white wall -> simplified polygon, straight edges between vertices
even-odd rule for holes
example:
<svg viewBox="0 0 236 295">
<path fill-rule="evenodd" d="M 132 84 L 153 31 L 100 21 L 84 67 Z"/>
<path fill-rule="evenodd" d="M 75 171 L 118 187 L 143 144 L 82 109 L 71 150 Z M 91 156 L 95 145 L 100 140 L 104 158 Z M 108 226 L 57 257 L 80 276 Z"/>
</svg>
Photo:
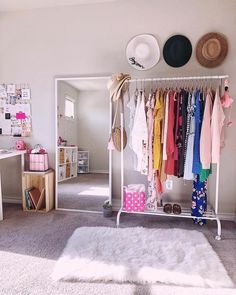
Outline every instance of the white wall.
<svg viewBox="0 0 236 295">
<path fill-rule="evenodd" d="M 73 144 L 71 145 L 76 145 L 78 140 L 78 126 L 77 128 L 78 122 L 77 104 L 78 100 L 78 90 L 64 81 L 58 81 L 58 132 L 58 136 L 59 136 L 63 137 L 61 138 L 67 140 L 68 145 Z M 64 116 L 65 114 L 65 97 L 68 96 L 73 99 L 74 99 L 75 103 L 75 115 L 74 119 L 69 119 Z M 61 113 L 62 117 L 59 117 Z"/>
<path fill-rule="evenodd" d="M 31 140 L 33 144 L 39 142 L 46 146 L 50 153 L 50 162 L 53 167 L 54 160 L 55 114 L 54 91 L 54 77 L 60 75 L 84 75 L 92 74 L 96 75 L 115 72 L 129 72 L 133 77 L 138 76 L 142 77 L 196 75 L 229 74 L 231 95 L 236 98 L 236 41 L 235 37 L 236 29 L 236 0 L 148 0 L 127 0 L 109 3 L 50 9 L 43 9 L 12 13 L 4 13 L 0 15 L 0 82 L 29 83 L 32 89 L 33 103 L 33 136 Z M 207 69 L 198 64 L 194 54 L 188 64 L 178 69 L 171 68 L 161 59 L 158 65 L 149 71 L 137 72 L 128 65 L 125 55 L 125 48 L 127 43 L 134 35 L 142 33 L 150 33 L 156 36 L 162 49 L 165 41 L 170 36 L 177 33 L 185 34 L 192 42 L 194 49 L 198 39 L 204 34 L 211 31 L 218 31 L 224 33 L 229 41 L 229 53 L 224 63 L 219 67 L 212 69 Z M 235 179 L 236 143 L 235 131 L 236 127 L 235 122 L 233 127 L 226 132 L 226 146 L 222 153 L 220 188 L 220 212 L 234 213 L 236 205 L 236 183 Z M 7 184 L 19 182 L 18 169 Z M 0 145 L 7 146 L 13 141 L 0 138 Z M 118 198 L 118 190 L 119 182 L 114 182 L 114 196 Z M 115 164 L 114 172 L 118 174 L 118 165 Z M 236 106 L 234 108 L 232 117 L 236 117 Z"/>
<path fill-rule="evenodd" d="M 108 172 L 109 168 L 109 157 L 107 147 L 107 143 L 109 136 L 109 94 L 107 90 L 103 91 L 80 91 L 78 97 L 78 102 L 77 106 L 78 110 L 78 123 L 77 128 L 79 136 L 77 141 L 79 149 L 84 150 L 88 150 L 90 159 L 90 172 L 103 173 Z"/>
</svg>

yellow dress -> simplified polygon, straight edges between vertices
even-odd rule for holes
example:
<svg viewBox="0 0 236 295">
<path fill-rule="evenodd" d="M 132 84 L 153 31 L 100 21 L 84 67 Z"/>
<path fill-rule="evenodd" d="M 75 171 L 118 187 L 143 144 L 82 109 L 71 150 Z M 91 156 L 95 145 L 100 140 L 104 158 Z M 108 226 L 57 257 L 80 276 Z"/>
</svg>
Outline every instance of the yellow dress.
<svg viewBox="0 0 236 295">
<path fill-rule="evenodd" d="M 164 96 L 162 91 L 157 91 L 156 96 L 156 101 L 154 109 L 154 129 L 153 133 L 154 137 L 153 144 L 153 165 L 154 170 L 158 170 L 160 174 L 160 172 L 162 164 L 162 151 L 161 138 L 161 134 L 162 128 L 161 123 L 164 117 Z"/>
</svg>

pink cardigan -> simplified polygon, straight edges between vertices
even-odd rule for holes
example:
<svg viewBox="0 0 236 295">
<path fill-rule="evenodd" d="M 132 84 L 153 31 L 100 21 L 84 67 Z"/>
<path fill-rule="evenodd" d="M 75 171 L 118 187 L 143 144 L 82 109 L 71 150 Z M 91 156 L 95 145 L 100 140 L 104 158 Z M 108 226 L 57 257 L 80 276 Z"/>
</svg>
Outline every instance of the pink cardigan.
<svg viewBox="0 0 236 295">
<path fill-rule="evenodd" d="M 212 107 L 212 98 L 213 100 L 212 94 L 210 90 L 208 90 L 206 98 L 206 99 L 203 118 L 202 125 L 200 141 L 200 160 L 202 164 L 202 169 L 210 169 L 211 162 L 212 158 L 212 146 L 211 131 L 211 127 Z"/>
<path fill-rule="evenodd" d="M 216 92 L 215 97 L 212 114 L 211 130 L 212 150 L 212 163 L 219 163 L 220 155 L 220 151 L 222 139 L 222 130 L 224 123 L 225 117 L 219 95 L 219 91 L 217 88 Z"/>
</svg>

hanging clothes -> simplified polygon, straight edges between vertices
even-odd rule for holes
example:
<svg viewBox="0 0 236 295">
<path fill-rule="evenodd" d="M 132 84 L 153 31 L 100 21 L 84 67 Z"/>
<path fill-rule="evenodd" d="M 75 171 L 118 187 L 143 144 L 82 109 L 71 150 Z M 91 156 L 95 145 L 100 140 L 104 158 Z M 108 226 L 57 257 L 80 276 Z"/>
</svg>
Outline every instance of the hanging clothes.
<svg viewBox="0 0 236 295">
<path fill-rule="evenodd" d="M 193 183 L 192 202 L 192 216 L 198 217 L 202 217 L 204 213 L 207 209 L 207 181 L 201 182 L 199 178 L 199 175 L 195 175 Z M 194 219 L 194 222 L 200 224 L 198 225 L 202 225 L 206 223 L 206 220 L 204 219 Z"/>
<path fill-rule="evenodd" d="M 214 103 L 213 107 L 212 116 L 211 128 L 212 148 L 212 163 L 214 163 L 219 164 L 220 154 L 220 150 L 223 145 L 222 130 L 224 123 L 225 117 L 219 95 L 219 91 L 217 88 L 215 95 Z"/>
<path fill-rule="evenodd" d="M 157 91 L 156 94 L 156 101 L 153 115 L 154 117 L 154 133 L 153 152 L 153 166 L 154 170 L 156 170 L 160 171 L 161 169 L 162 155 L 161 136 L 161 124 L 164 117 L 164 104 L 163 95 L 162 91 Z"/>
<path fill-rule="evenodd" d="M 201 97 L 200 91 L 197 91 L 196 93 L 195 104 L 196 107 L 195 112 L 195 129 L 194 144 L 193 157 L 193 161 L 192 172 L 195 174 L 199 174 L 201 170 L 200 153 L 200 145 L 201 127 L 202 122 L 201 103 Z"/>
<path fill-rule="evenodd" d="M 165 165 L 165 173 L 169 175 L 174 175 L 174 168 L 175 164 L 174 155 L 175 148 L 174 135 L 174 118 L 175 120 L 174 112 L 174 108 L 176 93 L 175 91 L 171 91 L 169 94 L 169 99 L 168 118 L 168 125 L 166 143 L 166 147 L 167 159 Z"/>
<path fill-rule="evenodd" d="M 183 90 L 181 92 L 181 105 L 182 125 L 181 138 L 182 136 L 181 143 L 181 149 L 179 152 L 180 162 L 179 169 L 179 173 L 180 177 L 183 177 L 184 173 L 184 168 L 186 156 L 185 144 L 187 131 L 187 110 L 189 93 L 187 91 Z"/>
<path fill-rule="evenodd" d="M 174 141 L 175 145 L 174 150 L 174 176 L 178 176 L 178 164 L 179 160 L 178 156 L 178 139 L 179 121 L 179 116 L 180 100 L 180 96 L 178 92 L 176 92 L 176 94 L 174 102 L 174 116 L 175 120 L 174 129 Z"/>
<path fill-rule="evenodd" d="M 149 210 L 153 211 L 157 210 L 157 204 L 158 196 L 156 184 L 156 173 L 157 172 L 153 171 L 152 176 L 148 183 L 148 192 L 146 200 L 146 208 Z"/>
<path fill-rule="evenodd" d="M 186 104 L 186 127 L 184 146 L 184 163 L 185 165 L 187 151 L 188 139 L 188 138 L 190 131 L 191 114 L 190 109 L 191 111 L 191 94 L 189 91 Z"/>
<path fill-rule="evenodd" d="M 132 140 L 132 148 L 136 155 L 137 159 L 137 165 L 136 170 L 141 172 L 143 174 L 147 174 L 148 172 L 148 163 L 147 148 L 148 134 L 146 117 L 145 108 L 145 98 L 144 93 L 145 92 L 141 91 L 138 99 L 134 120 L 133 128 L 131 136 Z"/>
<path fill-rule="evenodd" d="M 211 137 L 211 127 L 212 107 L 212 99 L 213 101 L 212 92 L 208 89 L 207 95 L 205 101 L 204 115 L 203 116 L 202 127 L 200 141 L 200 160 L 202 164 L 202 168 L 205 169 L 210 169 L 211 161 L 211 152 L 212 148 Z"/>
<path fill-rule="evenodd" d="M 148 108 L 147 115 L 148 136 L 148 181 L 151 181 L 153 178 L 154 169 L 153 168 L 153 130 L 154 120 L 153 113 L 154 109 L 155 101 L 154 93 L 150 93 L 149 96 L 148 103 L 147 101 L 146 107 Z"/>
<path fill-rule="evenodd" d="M 206 181 L 210 174 L 212 174 L 212 170 L 211 165 L 209 169 L 203 169 L 201 166 L 201 170 L 199 176 L 201 178 L 199 178 L 201 182 Z"/>
<path fill-rule="evenodd" d="M 219 162 L 220 151 L 224 118 L 223 108 L 219 96 L 218 89 L 215 94 L 211 89 L 205 92 L 199 88 L 191 91 L 185 89 L 164 91 L 159 88 L 154 94 L 152 90 L 146 103 L 144 91 L 140 91 L 136 97 L 137 92 L 130 98 L 127 106 L 130 110 L 131 146 L 137 158 L 137 163 L 136 170 L 142 174 L 147 175 L 148 185 L 146 204 L 146 209 L 155 211 L 160 206 L 163 193 L 163 181 L 166 180 L 166 175 L 172 175 L 193 181 L 192 202 L 191 213 L 195 223 L 204 224 L 205 220 L 201 218 L 207 209 L 207 179 L 211 172 L 211 164 Z"/>
<path fill-rule="evenodd" d="M 136 90 L 135 92 L 131 97 L 130 95 L 129 103 L 128 101 L 127 106 L 129 110 L 129 133 L 131 134 L 133 127 L 135 115 L 136 106 L 137 96 Z M 132 142 L 131 135 L 129 139 L 129 145 L 131 149 L 132 147 Z"/>
<path fill-rule="evenodd" d="M 213 95 L 211 90 L 208 90 L 207 93 L 205 100 L 205 104 L 203 117 L 200 141 L 200 155 L 201 167 L 199 175 L 200 176 L 200 180 L 201 182 L 205 181 L 212 172 L 211 167 L 211 151 L 212 147 L 211 136 L 211 125 L 212 109 L 212 105 Z"/>
<path fill-rule="evenodd" d="M 187 122 L 187 126 L 186 145 L 186 157 L 184 171 L 184 179 L 187 180 L 193 180 L 194 175 L 193 175 L 192 171 L 193 155 L 194 146 L 195 128 L 195 92 L 193 92 L 193 93 L 189 95 L 187 113 L 188 111 Z"/>
<path fill-rule="evenodd" d="M 166 149 L 167 143 L 167 138 L 168 124 L 169 108 L 169 92 L 167 92 L 165 98 L 165 108 L 164 119 L 163 138 L 163 160 L 167 160 L 167 153 Z"/>
</svg>

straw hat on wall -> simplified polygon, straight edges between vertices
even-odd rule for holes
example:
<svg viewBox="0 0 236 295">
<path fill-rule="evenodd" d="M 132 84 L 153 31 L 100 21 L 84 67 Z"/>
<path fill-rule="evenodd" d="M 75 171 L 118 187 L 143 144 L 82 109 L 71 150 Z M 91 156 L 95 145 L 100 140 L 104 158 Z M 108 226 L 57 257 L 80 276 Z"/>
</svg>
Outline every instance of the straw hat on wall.
<svg viewBox="0 0 236 295">
<path fill-rule="evenodd" d="M 223 34 L 212 32 L 208 33 L 201 37 L 197 44 L 196 49 L 196 57 L 199 63 L 203 66 L 209 68 L 211 68 L 219 66 L 223 61 L 227 55 L 228 51 L 228 45 L 227 40 Z"/>
</svg>

